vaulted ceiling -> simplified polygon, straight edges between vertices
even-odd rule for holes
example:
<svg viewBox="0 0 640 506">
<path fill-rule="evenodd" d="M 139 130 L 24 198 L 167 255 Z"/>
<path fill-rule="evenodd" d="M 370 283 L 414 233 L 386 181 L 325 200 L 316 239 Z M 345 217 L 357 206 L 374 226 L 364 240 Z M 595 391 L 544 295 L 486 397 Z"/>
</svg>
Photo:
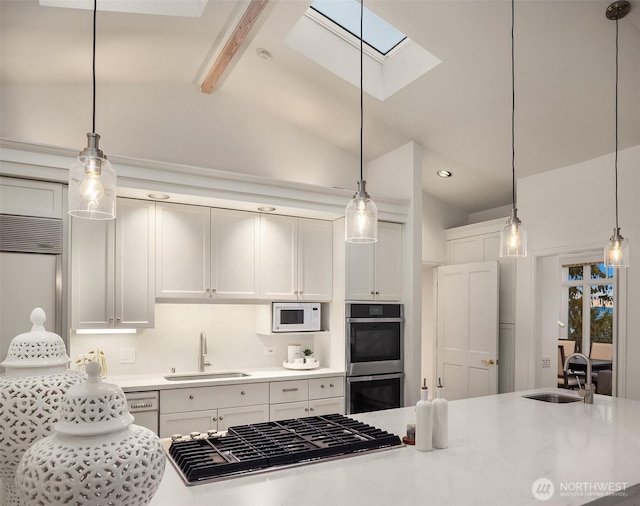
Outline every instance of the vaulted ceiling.
<svg viewBox="0 0 640 506">
<path fill-rule="evenodd" d="M 261 175 L 298 182 L 355 188 L 359 151 L 359 90 L 290 48 L 283 41 L 310 3 L 298 0 L 271 0 L 211 95 L 200 93 L 200 83 L 249 1 L 209 0 L 201 17 L 194 18 L 99 11 L 98 16 L 97 67 L 98 94 L 96 131 L 102 135 L 106 153 Z M 424 147 L 423 183 L 425 192 L 471 212 L 508 204 L 511 197 L 511 3 L 506 0 L 365 0 L 365 5 L 443 61 L 438 66 L 384 101 L 365 95 L 364 155 L 370 161 L 412 140 Z M 517 0 L 515 10 L 516 77 L 516 175 L 522 177 L 562 167 L 614 151 L 615 23 L 604 18 L 608 0 Z M 44 7 L 35 0 L 0 0 L 1 55 L 1 137 L 81 149 L 91 125 L 91 52 L 92 14 L 90 10 Z M 620 149 L 640 143 L 640 2 L 633 0 L 631 13 L 620 22 Z M 260 58 L 255 50 L 265 48 L 274 56 L 270 62 Z M 442 168 L 455 174 L 447 181 L 434 175 Z"/>
</svg>

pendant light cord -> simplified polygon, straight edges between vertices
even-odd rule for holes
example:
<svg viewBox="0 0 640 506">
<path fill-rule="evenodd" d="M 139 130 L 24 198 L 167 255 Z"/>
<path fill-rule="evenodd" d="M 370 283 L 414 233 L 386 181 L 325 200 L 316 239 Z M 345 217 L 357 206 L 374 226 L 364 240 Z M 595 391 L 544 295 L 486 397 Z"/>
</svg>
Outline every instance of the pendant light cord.
<svg viewBox="0 0 640 506">
<path fill-rule="evenodd" d="M 363 111 L 364 107 L 363 102 L 363 22 L 364 0 L 360 0 L 361 5 L 360 14 L 360 180 L 363 181 L 363 124 L 364 120 Z"/>
<path fill-rule="evenodd" d="M 97 8 L 97 0 L 94 0 L 93 25 L 93 45 L 92 68 L 93 96 L 92 119 L 92 133 L 95 133 L 96 111 L 96 30 Z"/>
<path fill-rule="evenodd" d="M 614 161 L 615 183 L 615 209 L 616 231 L 619 227 L 618 218 L 618 76 L 619 72 L 618 65 L 618 55 L 619 51 L 618 44 L 618 18 L 615 19 L 616 26 L 615 53 L 616 57 L 615 62 L 615 131 L 615 157 Z"/>
<path fill-rule="evenodd" d="M 512 88 L 512 100 L 511 131 L 512 149 L 512 206 L 515 211 L 516 208 L 516 196 L 515 173 L 515 76 L 514 37 L 514 22 L 515 18 L 514 13 L 514 0 L 512 0 L 511 19 L 511 66 Z"/>
</svg>

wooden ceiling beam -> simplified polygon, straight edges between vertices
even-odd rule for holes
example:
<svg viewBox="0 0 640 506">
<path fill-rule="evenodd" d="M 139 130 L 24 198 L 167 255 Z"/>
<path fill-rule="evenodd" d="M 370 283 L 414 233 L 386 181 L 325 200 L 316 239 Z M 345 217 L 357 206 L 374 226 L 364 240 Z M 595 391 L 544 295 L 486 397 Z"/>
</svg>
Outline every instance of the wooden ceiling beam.
<svg viewBox="0 0 640 506">
<path fill-rule="evenodd" d="M 228 67 L 237 52 L 247 37 L 251 29 L 264 9 L 269 0 L 251 0 L 250 4 L 219 55 L 210 69 L 201 85 L 201 92 L 210 94 Z"/>
</svg>

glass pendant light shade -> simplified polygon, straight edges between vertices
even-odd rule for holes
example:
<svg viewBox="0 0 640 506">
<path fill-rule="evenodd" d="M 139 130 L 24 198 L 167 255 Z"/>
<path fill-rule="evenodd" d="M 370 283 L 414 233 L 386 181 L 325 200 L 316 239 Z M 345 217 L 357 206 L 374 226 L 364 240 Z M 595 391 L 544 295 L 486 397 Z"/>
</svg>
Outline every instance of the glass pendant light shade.
<svg viewBox="0 0 640 506">
<path fill-rule="evenodd" d="M 609 243 L 604 247 L 604 262 L 606 267 L 620 268 L 629 266 L 629 241 L 621 236 L 619 228 L 613 228 L 614 232 L 610 239 Z"/>
<path fill-rule="evenodd" d="M 345 212 L 345 238 L 346 242 L 357 243 L 372 243 L 377 241 L 377 223 L 378 219 L 377 206 L 367 193 L 365 189 L 366 181 L 362 180 L 358 182 L 358 190 L 351 201 L 347 204 Z"/>
<path fill-rule="evenodd" d="M 527 253 L 527 233 L 518 217 L 516 209 L 512 209 L 511 216 L 501 231 L 500 236 L 500 258 L 513 258 L 526 257 Z"/>
<path fill-rule="evenodd" d="M 83 150 L 74 161 L 69 171 L 69 214 L 80 218 L 102 220 L 114 219 L 116 214 L 116 198 L 117 176 L 110 163 L 98 146 L 100 135 L 93 133 L 88 133 L 88 147 Z"/>
</svg>

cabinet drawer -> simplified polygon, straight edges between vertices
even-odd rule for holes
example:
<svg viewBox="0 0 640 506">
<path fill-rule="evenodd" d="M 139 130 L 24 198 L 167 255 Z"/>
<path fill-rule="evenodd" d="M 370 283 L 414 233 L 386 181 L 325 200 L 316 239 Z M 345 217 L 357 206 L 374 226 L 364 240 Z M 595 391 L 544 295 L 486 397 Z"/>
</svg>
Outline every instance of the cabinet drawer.
<svg viewBox="0 0 640 506">
<path fill-rule="evenodd" d="M 174 434 L 188 434 L 192 432 L 205 432 L 209 430 L 217 430 L 217 424 L 218 410 L 203 410 L 201 411 L 168 414 L 159 416 L 159 437 L 166 438 Z"/>
<path fill-rule="evenodd" d="M 300 402 L 283 403 L 270 406 L 270 421 L 273 421 L 305 417 L 310 416 L 308 401 L 298 401 Z"/>
<path fill-rule="evenodd" d="M 270 382 L 270 403 L 273 404 L 308 400 L 308 380 L 299 380 L 295 381 Z"/>
<path fill-rule="evenodd" d="M 309 382 L 309 399 L 317 399 L 335 397 L 340 397 L 344 396 L 344 377 L 333 377 L 313 379 L 308 380 Z"/>
<path fill-rule="evenodd" d="M 267 383 L 256 383 L 205 387 L 185 388 L 166 390 L 160 390 L 160 413 L 176 413 L 186 411 L 192 411 L 263 404 L 269 404 L 269 392 Z"/>
</svg>

